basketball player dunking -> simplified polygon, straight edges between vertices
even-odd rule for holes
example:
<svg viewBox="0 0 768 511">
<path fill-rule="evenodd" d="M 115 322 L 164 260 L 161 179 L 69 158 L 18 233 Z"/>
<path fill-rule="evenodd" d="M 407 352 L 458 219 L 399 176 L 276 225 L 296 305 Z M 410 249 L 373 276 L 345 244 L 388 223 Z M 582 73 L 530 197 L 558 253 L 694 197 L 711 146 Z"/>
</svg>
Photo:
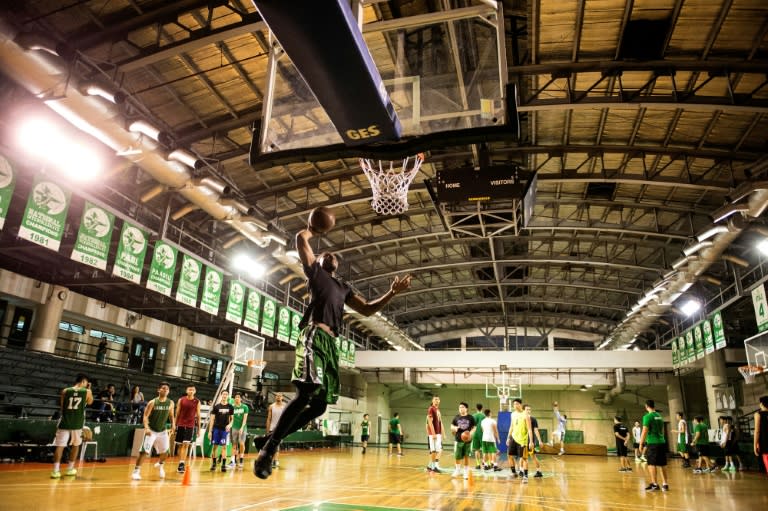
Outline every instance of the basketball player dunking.
<svg viewBox="0 0 768 511">
<path fill-rule="evenodd" d="M 316 257 L 309 243 L 315 232 L 309 227 L 296 234 L 296 246 L 308 283 L 311 299 L 300 323 L 302 329 L 296 349 L 296 357 L 292 380 L 297 389 L 297 394 L 287 406 L 276 426 L 267 436 L 254 439 L 254 445 L 260 450 L 254 465 L 254 474 L 261 479 L 267 479 L 272 473 L 272 459 L 282 439 L 324 413 L 328 404 L 337 403 L 339 389 L 339 377 L 338 370 L 339 354 L 334 338 L 339 334 L 345 304 L 359 313 L 368 317 L 380 310 L 397 294 L 410 286 L 410 274 L 403 278 L 395 277 L 388 292 L 373 301 L 367 301 L 352 290 L 350 286 L 335 276 L 339 261 L 335 254 L 326 252 Z"/>
</svg>

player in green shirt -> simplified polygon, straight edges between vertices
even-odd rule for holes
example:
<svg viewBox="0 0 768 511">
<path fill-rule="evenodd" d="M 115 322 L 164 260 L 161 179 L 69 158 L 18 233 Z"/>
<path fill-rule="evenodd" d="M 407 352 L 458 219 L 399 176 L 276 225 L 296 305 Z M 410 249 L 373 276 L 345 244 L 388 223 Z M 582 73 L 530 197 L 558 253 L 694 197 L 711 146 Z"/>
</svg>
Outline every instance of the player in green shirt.
<svg viewBox="0 0 768 511">
<path fill-rule="evenodd" d="M 170 417 L 171 423 L 171 430 L 176 430 L 174 407 L 174 401 L 168 398 L 170 387 L 167 382 L 160 382 L 158 389 L 158 397 L 148 402 L 144 412 L 143 422 L 145 435 L 143 445 L 139 453 L 132 476 L 133 480 L 141 480 L 140 467 L 145 456 L 150 456 L 153 446 L 161 459 L 154 465 L 159 468 L 159 475 L 161 479 L 165 478 L 164 463 L 168 453 L 170 444 L 167 423 Z"/>
<path fill-rule="evenodd" d="M 366 452 L 369 436 L 370 427 L 369 414 L 364 414 L 362 422 L 360 423 L 361 431 L 361 435 L 362 453 L 365 454 Z"/>
<path fill-rule="evenodd" d="M 482 430 L 479 426 L 485 418 L 483 411 L 483 405 L 480 403 L 476 403 L 476 411 L 473 415 L 476 426 L 475 432 L 472 438 L 471 450 L 475 453 L 476 465 L 476 470 L 480 470 L 482 466 L 483 455 L 482 450 Z"/>
<path fill-rule="evenodd" d="M 709 472 L 714 464 L 710 458 L 710 450 L 708 432 L 708 427 L 703 416 L 695 416 L 693 422 L 694 426 L 693 433 L 693 438 L 690 445 L 695 448 L 698 453 L 697 465 L 692 473 L 698 474 L 704 472 Z"/>
<path fill-rule="evenodd" d="M 655 411 L 655 401 L 648 399 L 645 404 L 646 413 L 642 420 L 643 427 L 640 440 L 640 446 L 647 445 L 646 455 L 648 466 L 648 472 L 651 482 L 646 488 L 647 491 L 657 491 L 660 489 L 667 492 L 669 488 L 666 479 L 665 467 L 667 463 L 666 458 L 666 451 L 667 445 L 664 430 L 664 422 L 663 418 L 659 413 Z M 657 483 L 657 468 L 661 475 L 662 486 L 661 489 Z"/>
<path fill-rule="evenodd" d="M 245 452 L 245 442 L 247 434 L 247 420 L 249 412 L 249 407 L 242 401 L 242 397 L 240 393 L 236 393 L 234 399 L 233 406 L 234 410 L 232 426 L 230 434 L 231 442 L 233 449 L 232 461 L 230 465 L 234 466 L 236 458 L 239 457 L 239 461 L 236 468 L 243 470 L 243 460 Z"/>
<path fill-rule="evenodd" d="M 85 408 L 93 402 L 93 396 L 89 386 L 88 377 L 83 374 L 78 374 L 72 387 L 63 388 L 60 395 L 60 412 L 61 416 L 58 423 L 54 442 L 55 447 L 53 468 L 50 477 L 56 479 L 61 478 L 60 463 L 64 447 L 71 443 L 72 448 L 69 454 L 69 464 L 65 475 L 76 476 L 75 462 L 82 439 L 83 430 L 85 419 Z"/>
<path fill-rule="evenodd" d="M 403 435 L 399 417 L 399 413 L 396 412 L 393 417 L 389 422 L 389 443 L 388 445 L 389 455 L 392 455 L 393 449 L 393 445 L 397 445 L 398 456 L 402 456 L 401 439 Z"/>
</svg>

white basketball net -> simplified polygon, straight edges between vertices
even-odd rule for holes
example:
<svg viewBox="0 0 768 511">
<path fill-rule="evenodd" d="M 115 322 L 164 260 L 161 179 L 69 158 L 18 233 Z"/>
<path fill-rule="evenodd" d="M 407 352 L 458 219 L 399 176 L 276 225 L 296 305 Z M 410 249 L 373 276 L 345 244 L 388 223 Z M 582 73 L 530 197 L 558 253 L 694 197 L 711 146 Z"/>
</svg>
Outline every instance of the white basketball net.
<svg viewBox="0 0 768 511">
<path fill-rule="evenodd" d="M 395 215 L 403 213 L 408 210 L 408 202 L 407 198 L 408 188 L 424 161 L 424 156 L 421 152 L 414 157 L 407 157 L 402 160 L 402 167 L 399 162 L 364 159 L 359 160 L 361 168 L 370 182 L 373 194 L 371 205 L 374 211 L 382 215 Z"/>
</svg>

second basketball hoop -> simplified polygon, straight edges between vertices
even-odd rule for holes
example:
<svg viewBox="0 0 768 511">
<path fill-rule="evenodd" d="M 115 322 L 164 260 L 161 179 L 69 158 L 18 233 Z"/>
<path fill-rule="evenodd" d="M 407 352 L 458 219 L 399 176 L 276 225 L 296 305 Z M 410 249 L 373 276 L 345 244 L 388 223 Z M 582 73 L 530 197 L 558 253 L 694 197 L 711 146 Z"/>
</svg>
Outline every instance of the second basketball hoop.
<svg viewBox="0 0 768 511">
<path fill-rule="evenodd" d="M 374 160 L 361 158 L 360 165 L 371 185 L 373 196 L 371 203 L 373 210 L 381 215 L 395 215 L 403 213 L 408 210 L 408 189 L 416 174 L 419 170 L 424 161 L 424 154 L 420 153 L 413 157 L 405 157 L 402 162 Z"/>
</svg>

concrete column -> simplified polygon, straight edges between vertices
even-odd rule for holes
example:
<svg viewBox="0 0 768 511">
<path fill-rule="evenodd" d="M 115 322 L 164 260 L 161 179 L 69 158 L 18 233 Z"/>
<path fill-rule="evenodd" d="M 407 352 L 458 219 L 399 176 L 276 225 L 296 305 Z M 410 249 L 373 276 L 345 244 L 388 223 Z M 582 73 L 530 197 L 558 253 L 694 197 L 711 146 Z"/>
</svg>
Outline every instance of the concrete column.
<svg viewBox="0 0 768 511">
<path fill-rule="evenodd" d="M 176 331 L 175 338 L 168 341 L 166 348 L 166 352 L 164 372 L 169 375 L 178 377 L 182 376 L 183 363 L 185 350 L 187 342 L 185 337 L 186 329 L 179 327 L 175 329 Z"/>
<path fill-rule="evenodd" d="M 705 356 L 704 376 L 704 380 L 708 406 L 709 420 L 709 424 L 711 428 L 717 427 L 717 421 L 719 414 L 717 411 L 719 407 L 716 399 L 714 386 L 727 383 L 726 368 L 724 354 L 724 350 L 718 350 Z"/>
<path fill-rule="evenodd" d="M 41 351 L 50 353 L 54 353 L 56 345 L 59 329 L 59 324 L 61 320 L 65 302 L 69 294 L 68 288 L 53 285 L 49 287 L 45 303 L 38 305 L 34 318 L 34 323 L 28 345 L 29 350 Z"/>
<path fill-rule="evenodd" d="M 460 347 L 461 351 L 466 351 L 467 348 L 466 343 L 466 336 L 461 336 L 460 339 Z"/>
<path fill-rule="evenodd" d="M 679 376 L 673 375 L 668 375 L 666 384 L 669 410 L 664 415 L 668 416 L 668 419 L 671 423 L 676 424 L 675 419 L 675 414 L 679 412 L 684 412 L 684 407 L 683 396 L 681 386 L 681 382 Z"/>
<path fill-rule="evenodd" d="M 6 346 L 7 344 L 8 337 L 11 331 L 13 318 L 15 313 L 15 304 L 7 303 L 5 314 L 3 319 L 3 323 L 0 327 L 0 346 Z"/>
<path fill-rule="evenodd" d="M 554 335 L 550 332 L 547 336 L 547 350 L 550 351 L 555 351 Z"/>
</svg>

